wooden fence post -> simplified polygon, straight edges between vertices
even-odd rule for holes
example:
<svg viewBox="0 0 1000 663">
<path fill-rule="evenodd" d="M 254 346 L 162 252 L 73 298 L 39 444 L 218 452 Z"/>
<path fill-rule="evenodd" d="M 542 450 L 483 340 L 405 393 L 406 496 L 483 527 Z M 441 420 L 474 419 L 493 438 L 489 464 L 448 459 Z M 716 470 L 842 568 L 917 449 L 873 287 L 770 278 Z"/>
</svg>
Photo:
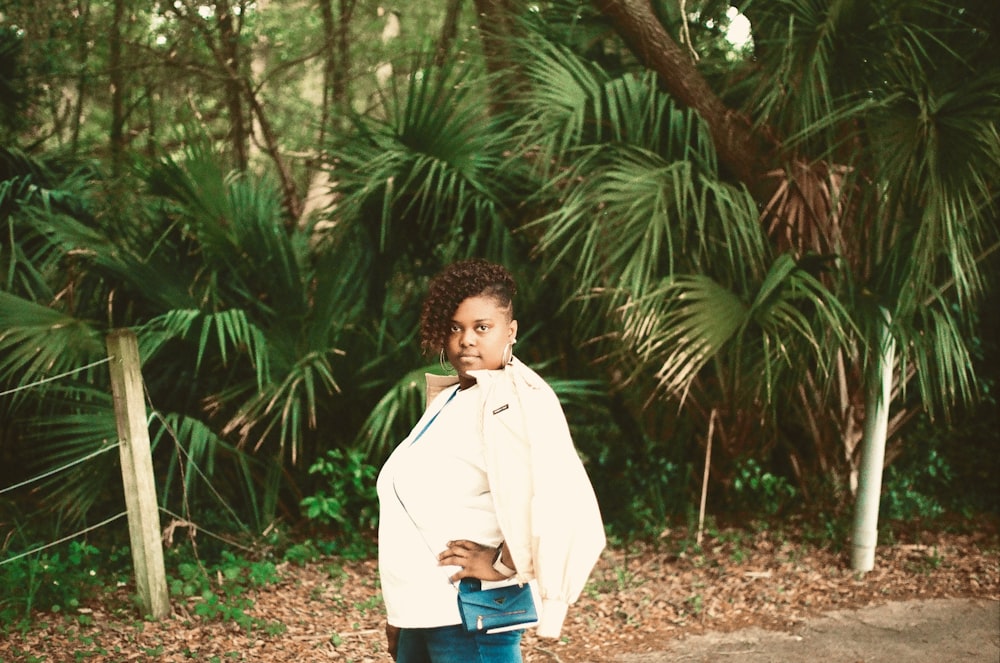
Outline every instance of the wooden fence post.
<svg viewBox="0 0 1000 663">
<path fill-rule="evenodd" d="M 159 517 L 152 463 L 140 361 L 136 336 L 131 330 L 119 329 L 111 332 L 105 339 L 110 361 L 110 373 L 113 399 L 119 437 L 121 466 L 130 537 L 130 543 L 138 593 L 144 614 L 159 619 L 169 615 L 170 607 L 164 564 Z"/>
</svg>

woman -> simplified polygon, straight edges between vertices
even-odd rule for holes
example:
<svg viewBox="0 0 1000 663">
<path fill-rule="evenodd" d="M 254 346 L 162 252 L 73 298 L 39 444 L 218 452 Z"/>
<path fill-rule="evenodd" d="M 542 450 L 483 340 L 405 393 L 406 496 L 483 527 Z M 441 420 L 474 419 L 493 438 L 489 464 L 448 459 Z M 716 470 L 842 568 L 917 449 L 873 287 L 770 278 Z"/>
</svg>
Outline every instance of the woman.
<svg viewBox="0 0 1000 663">
<path fill-rule="evenodd" d="M 388 616 L 386 630 L 390 654 L 400 663 L 520 663 L 520 630 L 488 634 L 466 632 L 460 621 L 455 583 L 536 582 L 540 600 L 537 633 L 543 637 L 558 638 L 569 605 L 577 599 L 605 543 L 603 525 L 591 484 L 574 448 L 562 408 L 550 386 L 512 355 L 518 327 L 513 315 L 514 280 L 504 267 L 477 259 L 454 263 L 432 280 L 422 311 L 420 332 L 423 349 L 447 358 L 457 376 L 427 376 L 428 407 L 413 430 L 391 455 L 379 473 L 379 570 Z"/>
</svg>

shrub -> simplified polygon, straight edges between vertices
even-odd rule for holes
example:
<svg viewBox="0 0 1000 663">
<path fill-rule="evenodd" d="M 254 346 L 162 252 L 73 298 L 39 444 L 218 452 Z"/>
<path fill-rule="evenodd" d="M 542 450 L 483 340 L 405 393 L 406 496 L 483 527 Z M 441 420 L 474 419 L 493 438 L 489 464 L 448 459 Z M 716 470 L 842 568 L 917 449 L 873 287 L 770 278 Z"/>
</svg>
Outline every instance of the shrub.
<svg viewBox="0 0 1000 663">
<path fill-rule="evenodd" d="M 306 517 L 322 525 L 334 527 L 338 552 L 345 557 L 364 557 L 371 553 L 373 548 L 370 535 L 377 522 L 377 496 L 375 484 L 378 469 L 364 462 L 364 455 L 359 451 L 330 450 L 310 467 L 309 473 L 323 476 L 326 485 L 313 495 L 301 500 L 300 505 Z"/>
</svg>

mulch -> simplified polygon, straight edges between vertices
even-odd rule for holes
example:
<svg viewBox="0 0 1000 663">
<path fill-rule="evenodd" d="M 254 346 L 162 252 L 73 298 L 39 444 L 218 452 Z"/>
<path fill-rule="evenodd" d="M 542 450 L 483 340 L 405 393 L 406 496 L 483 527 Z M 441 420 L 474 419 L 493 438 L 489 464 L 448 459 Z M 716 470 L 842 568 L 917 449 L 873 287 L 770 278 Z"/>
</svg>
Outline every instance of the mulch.
<svg viewBox="0 0 1000 663">
<path fill-rule="evenodd" d="M 994 522 L 975 532 L 913 532 L 908 540 L 878 547 L 874 570 L 863 575 L 850 570 L 850 552 L 813 545 L 789 529 L 721 530 L 693 546 L 686 532 L 666 532 L 658 542 L 608 548 L 602 556 L 583 595 L 571 609 L 561 640 L 543 640 L 527 632 L 522 645 L 526 663 L 608 660 L 614 655 L 660 651 L 668 641 L 710 631 L 729 631 L 751 626 L 783 630 L 826 611 L 877 605 L 900 600 L 939 598 L 1000 598 L 1000 542 Z M 278 569 L 280 580 L 246 594 L 256 626 L 244 630 L 231 619 L 204 619 L 194 612 L 200 598 L 172 599 L 172 615 L 160 621 L 140 620 L 125 587 L 79 609 L 79 615 L 38 613 L 30 630 L 0 635 L 0 661 L 61 662 L 68 661 L 254 661 L 308 663 L 313 661 L 388 662 L 375 560 L 347 561 L 330 558 L 302 564 L 283 563 Z"/>
</svg>

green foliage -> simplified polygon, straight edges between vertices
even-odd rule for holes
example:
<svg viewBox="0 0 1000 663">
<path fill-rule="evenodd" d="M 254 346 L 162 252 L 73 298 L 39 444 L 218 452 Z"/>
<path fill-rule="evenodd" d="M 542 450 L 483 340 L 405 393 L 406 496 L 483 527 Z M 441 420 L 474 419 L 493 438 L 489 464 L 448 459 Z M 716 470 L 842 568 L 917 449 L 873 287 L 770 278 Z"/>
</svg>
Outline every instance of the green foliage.
<svg viewBox="0 0 1000 663">
<path fill-rule="evenodd" d="M 748 458 L 738 466 L 732 481 L 733 500 L 738 511 L 750 513 L 762 513 L 768 516 L 774 516 L 786 508 L 798 495 L 796 489 L 783 477 L 777 476 L 766 470 L 753 458 Z"/>
<path fill-rule="evenodd" d="M 268 561 L 252 561 L 237 556 L 228 550 L 223 550 L 219 562 L 207 568 L 196 562 L 182 562 L 177 565 L 176 574 L 167 579 L 171 595 L 185 599 L 197 598 L 193 608 L 195 614 L 207 620 L 230 621 L 245 631 L 262 629 L 270 631 L 280 627 L 260 618 L 249 616 L 248 611 L 253 605 L 253 600 L 246 595 L 249 591 L 263 588 L 278 581 L 279 575 L 274 564 Z"/>
<path fill-rule="evenodd" d="M 657 454 L 633 454 L 624 458 L 621 473 L 606 474 L 600 466 L 593 467 L 590 471 L 607 525 L 612 535 L 624 541 L 637 540 L 655 540 L 662 533 L 669 522 L 680 514 L 687 503 L 687 481 L 683 467 Z"/>
<path fill-rule="evenodd" d="M 521 201 L 528 196 L 527 168 L 521 160 L 508 158 L 517 138 L 503 118 L 495 117 L 483 103 L 489 85 L 476 64 L 454 60 L 441 67 L 430 66 L 431 56 L 415 55 L 412 68 L 420 72 L 405 82 L 396 81 L 383 97 L 378 111 L 356 116 L 351 131 L 332 137 L 330 152 L 332 194 L 337 198 L 336 223 L 321 235 L 321 250 L 349 254 L 363 275 L 354 283 L 354 299 L 365 303 L 368 313 L 381 318 L 371 322 L 380 342 L 385 338 L 401 340 L 412 335 L 416 321 L 411 311 L 419 305 L 411 296 L 415 278 L 422 280 L 455 259 L 479 255 L 513 265 L 527 252 L 513 232 Z M 396 309 L 401 299 L 412 308 L 400 318 Z"/>
<path fill-rule="evenodd" d="M 334 448 L 315 461 L 309 470 L 310 474 L 318 474 L 326 485 L 313 495 L 304 498 L 300 504 L 306 517 L 321 524 L 334 526 L 338 552 L 345 557 L 359 557 L 369 553 L 372 547 L 371 534 L 377 521 L 377 497 L 375 483 L 377 468 L 366 463 L 363 453 L 353 450 L 345 452 Z"/>
<path fill-rule="evenodd" d="M 317 560 L 323 555 L 334 553 L 333 546 L 328 545 L 324 542 L 316 542 L 311 539 L 307 539 L 300 542 L 294 543 L 286 548 L 283 555 L 284 560 L 296 565 L 303 565 Z"/>
<path fill-rule="evenodd" d="M 957 513 L 989 510 L 989 506 L 981 500 L 981 496 L 967 490 L 971 485 L 958 480 L 948 457 L 956 451 L 953 441 L 957 434 L 954 426 L 931 423 L 926 416 L 922 416 L 909 428 L 901 456 L 885 469 L 879 515 L 888 521 L 912 522 L 917 521 L 935 521 L 952 509 Z M 974 429 L 976 423 L 970 423 L 969 428 Z"/>
<path fill-rule="evenodd" d="M 62 548 L 58 547 L 22 557 L 0 565 L 0 586 L 5 587 L 0 599 L 0 631 L 29 622 L 33 612 L 44 611 L 73 613 L 89 599 L 100 593 L 103 588 L 113 587 L 118 577 L 120 554 L 128 554 L 127 549 L 106 554 L 93 545 L 85 542 L 71 541 Z"/>
<path fill-rule="evenodd" d="M 910 468 L 906 471 L 891 465 L 886 469 L 880 503 L 880 516 L 888 520 L 909 521 L 914 519 L 933 520 L 944 514 L 945 508 L 938 495 L 942 486 L 946 485 L 951 476 L 950 470 L 941 457 L 933 451 L 927 459 L 927 464 L 922 469 Z"/>
<path fill-rule="evenodd" d="M 361 428 L 361 435 L 355 444 L 371 458 L 386 458 L 399 441 L 405 437 L 412 426 L 420 417 L 426 407 L 425 372 L 441 372 L 438 366 L 431 365 L 419 367 L 397 378 L 385 392 L 369 413 Z"/>
</svg>

